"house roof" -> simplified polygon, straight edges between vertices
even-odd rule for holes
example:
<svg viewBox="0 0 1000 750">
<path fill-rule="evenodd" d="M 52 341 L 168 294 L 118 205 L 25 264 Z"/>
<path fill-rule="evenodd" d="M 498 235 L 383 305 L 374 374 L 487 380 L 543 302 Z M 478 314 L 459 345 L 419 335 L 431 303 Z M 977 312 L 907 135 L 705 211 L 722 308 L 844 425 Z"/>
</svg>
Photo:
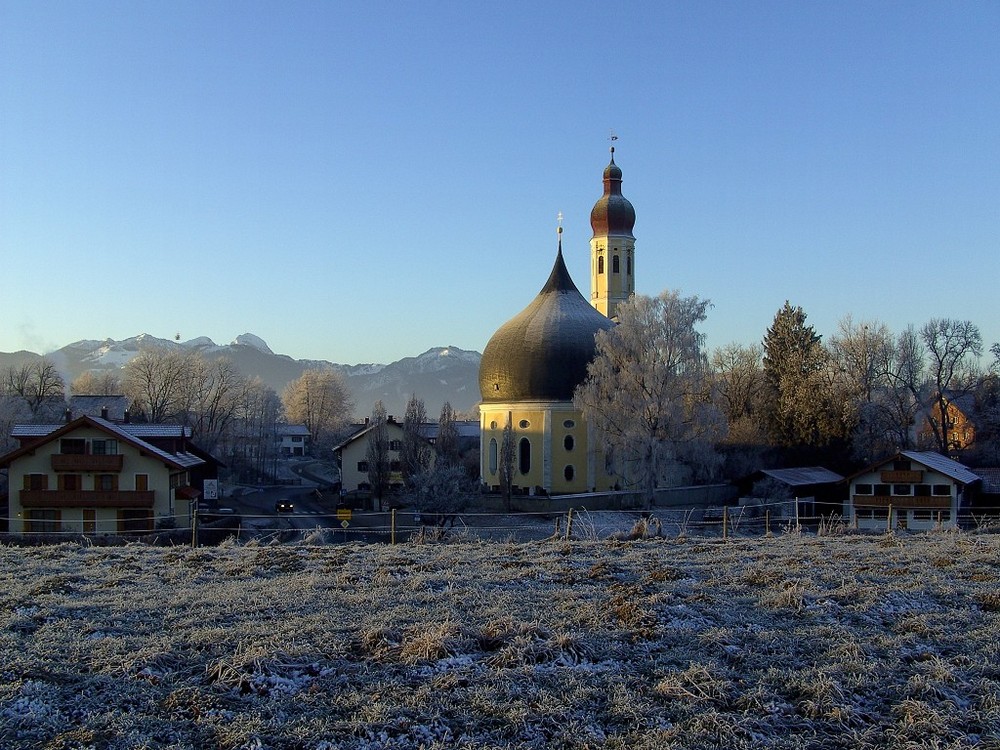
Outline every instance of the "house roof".
<svg viewBox="0 0 1000 750">
<path fill-rule="evenodd" d="M 301 436 L 305 437 L 310 435 L 309 429 L 303 424 L 289 424 L 285 425 L 278 425 L 276 429 L 276 434 L 280 436 Z"/>
<path fill-rule="evenodd" d="M 478 421 L 458 420 L 454 422 L 459 438 L 478 438 L 480 434 L 480 426 Z M 355 425 L 355 431 L 334 447 L 333 452 L 340 451 L 346 446 L 362 437 L 372 429 L 373 425 L 369 424 Z M 439 433 L 439 424 L 435 422 L 426 422 L 420 425 L 419 433 L 426 440 L 431 441 L 436 439 Z M 402 431 L 402 423 L 396 421 L 386 422 L 389 427 Z"/>
<path fill-rule="evenodd" d="M 760 471 L 765 475 L 790 486 L 802 486 L 820 484 L 834 484 L 845 479 L 840 475 L 821 466 L 805 467 L 779 469 L 765 469 Z"/>
<path fill-rule="evenodd" d="M 0 466 L 5 466 L 14 460 L 37 449 L 40 443 L 47 443 L 74 432 L 82 427 L 90 426 L 112 435 L 144 452 L 157 456 L 167 464 L 179 468 L 187 468 L 206 463 L 204 459 L 188 452 L 171 453 L 148 442 L 130 431 L 133 427 L 156 428 L 169 428 L 158 433 L 154 430 L 146 430 L 146 437 L 159 437 L 180 436 L 180 430 L 185 430 L 190 433 L 189 429 L 174 425 L 120 425 L 100 418 L 85 415 L 70 422 L 58 425 L 16 425 L 12 431 L 13 437 L 36 437 L 40 439 L 0 457 Z"/>
<path fill-rule="evenodd" d="M 92 415 L 83 416 L 93 416 L 94 420 L 111 424 L 130 435 L 139 438 L 160 438 L 181 437 L 190 438 L 192 434 L 191 428 L 186 426 L 163 424 L 143 424 L 131 423 L 123 424 L 113 423 Z M 34 437 L 44 437 L 61 428 L 68 423 L 58 423 L 56 424 L 17 424 L 12 429 L 11 436 L 15 438 Z"/>
<path fill-rule="evenodd" d="M 862 470 L 851 475 L 846 479 L 850 480 L 886 465 L 901 457 L 906 458 L 944 475 L 962 484 L 971 484 L 980 480 L 980 476 L 961 463 L 933 451 L 903 451 L 873 464 Z"/>
</svg>

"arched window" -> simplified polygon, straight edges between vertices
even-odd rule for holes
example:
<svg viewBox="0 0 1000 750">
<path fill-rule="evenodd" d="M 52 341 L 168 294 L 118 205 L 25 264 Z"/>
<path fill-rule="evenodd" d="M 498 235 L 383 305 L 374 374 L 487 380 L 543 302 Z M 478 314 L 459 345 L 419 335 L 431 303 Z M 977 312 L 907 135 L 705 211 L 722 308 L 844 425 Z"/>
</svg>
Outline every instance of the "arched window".
<svg viewBox="0 0 1000 750">
<path fill-rule="evenodd" d="M 598 258 L 598 274 L 603 274 L 604 272 L 604 260 L 603 256 L 602 256 Z"/>
<path fill-rule="evenodd" d="M 566 435 L 564 439 L 564 448 L 568 451 L 572 451 L 574 447 L 575 443 L 573 435 Z"/>
<path fill-rule="evenodd" d="M 575 473 L 573 465 L 567 465 L 564 469 L 564 477 L 566 481 L 572 481 L 574 477 Z"/>
<path fill-rule="evenodd" d="M 628 255 L 626 265 L 626 271 L 627 275 L 631 276 L 632 274 L 632 257 Z"/>
<path fill-rule="evenodd" d="M 489 472 L 492 474 L 496 474 L 498 466 L 498 449 L 497 440 L 494 438 L 490 440 L 488 453 L 489 457 Z"/>
<path fill-rule="evenodd" d="M 529 438 L 522 438 L 519 442 L 519 448 L 518 452 L 519 458 L 519 470 L 522 475 L 529 473 L 531 466 L 531 448 Z"/>
<path fill-rule="evenodd" d="M 620 273 L 620 261 L 618 255 L 614 255 L 612 259 L 612 273 L 616 274 Z"/>
</svg>

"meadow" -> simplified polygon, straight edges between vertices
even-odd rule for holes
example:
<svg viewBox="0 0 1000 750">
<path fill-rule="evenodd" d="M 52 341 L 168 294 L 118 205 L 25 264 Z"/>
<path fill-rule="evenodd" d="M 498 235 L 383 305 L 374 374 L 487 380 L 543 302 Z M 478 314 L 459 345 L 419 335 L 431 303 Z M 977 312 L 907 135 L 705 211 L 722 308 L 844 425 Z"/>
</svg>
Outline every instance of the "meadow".
<svg viewBox="0 0 1000 750">
<path fill-rule="evenodd" d="M 845 535 L 818 537 L 794 533 L 748 539 L 550 540 L 526 543 L 474 542 L 383 545 L 229 544 L 211 548 L 59 545 L 28 548 L 0 547 L 0 746 L 9 748 L 219 748 L 331 750 L 335 748 L 1000 748 L 1000 535 L 942 531 L 920 535 Z"/>
</svg>

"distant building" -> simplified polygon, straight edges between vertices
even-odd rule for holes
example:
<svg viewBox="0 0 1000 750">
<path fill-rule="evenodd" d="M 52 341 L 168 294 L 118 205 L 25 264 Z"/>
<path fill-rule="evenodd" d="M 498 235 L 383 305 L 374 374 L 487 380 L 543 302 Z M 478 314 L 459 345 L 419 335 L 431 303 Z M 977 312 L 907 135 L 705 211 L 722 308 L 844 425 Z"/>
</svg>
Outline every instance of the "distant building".
<svg viewBox="0 0 1000 750">
<path fill-rule="evenodd" d="M 605 454 L 572 398 L 575 388 L 586 379 L 587 367 L 596 354 L 595 334 L 612 327 L 617 307 L 633 294 L 635 286 L 634 230 L 635 210 L 621 192 L 622 170 L 615 164 L 613 147 L 611 159 L 603 174 L 604 192 L 591 211 L 591 298 L 589 303 L 574 285 L 563 259 L 561 233 L 552 272 L 533 302 L 497 329 L 485 348 L 480 365 L 481 476 L 483 483 L 497 492 L 500 488 L 500 464 L 504 430 L 510 424 L 515 439 L 514 492 L 521 494 L 560 494 L 613 489 L 620 482 L 607 465 Z"/>
<path fill-rule="evenodd" d="M 946 396 L 946 412 L 948 443 L 947 448 L 949 455 L 957 455 L 970 448 L 974 445 L 976 438 L 975 412 L 975 396 L 969 393 Z M 936 402 L 922 412 L 918 424 L 917 445 L 926 448 L 936 448 L 935 428 L 941 431 L 940 414 Z"/>
<path fill-rule="evenodd" d="M 940 525 L 950 527 L 956 524 L 959 512 L 971 504 L 971 488 L 981 482 L 980 477 L 961 463 L 935 452 L 903 451 L 849 477 L 849 492 L 847 506 L 848 521 L 859 528 L 878 529 L 897 528 L 930 529 Z"/>
<path fill-rule="evenodd" d="M 67 406 L 71 415 L 75 417 L 82 416 L 89 416 L 100 417 L 109 421 L 119 423 L 125 422 L 128 413 L 129 401 L 128 397 L 121 395 L 102 396 L 98 395 L 73 395 L 67 401 Z"/>
<path fill-rule="evenodd" d="M 367 492 L 371 490 L 368 475 L 368 436 L 373 426 L 366 419 L 365 423 L 357 425 L 352 433 L 333 449 L 340 472 L 342 493 L 355 492 Z M 390 416 L 386 424 L 389 442 L 388 449 L 388 457 L 390 464 L 389 492 L 400 491 L 405 485 L 399 458 L 403 437 L 403 425 Z M 457 421 L 454 423 L 459 439 L 459 450 L 461 454 L 479 443 L 479 423 L 472 421 Z M 425 423 L 420 426 L 420 433 L 430 446 L 435 446 L 439 430 L 439 423 Z"/>
<path fill-rule="evenodd" d="M 63 532 L 109 534 L 152 531 L 157 523 L 189 527 L 192 507 L 201 496 L 205 480 L 217 479 L 220 463 L 190 442 L 190 428 L 174 425 L 136 424 L 116 424 L 100 417 L 82 416 L 60 425 L 16 425 L 11 435 L 21 446 L 0 457 L 0 466 L 9 468 L 9 531 L 14 532 Z"/>
<path fill-rule="evenodd" d="M 286 456 L 302 456 L 309 452 L 310 444 L 310 433 L 305 424 L 278 425 L 276 431 L 277 447 L 279 454 Z"/>
</svg>

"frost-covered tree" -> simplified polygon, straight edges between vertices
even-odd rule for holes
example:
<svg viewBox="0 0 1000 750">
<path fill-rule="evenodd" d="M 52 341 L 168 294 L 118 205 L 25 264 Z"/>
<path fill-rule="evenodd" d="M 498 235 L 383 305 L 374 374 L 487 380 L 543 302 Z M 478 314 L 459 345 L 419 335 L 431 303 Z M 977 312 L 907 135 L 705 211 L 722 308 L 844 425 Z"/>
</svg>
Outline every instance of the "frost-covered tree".
<svg viewBox="0 0 1000 750">
<path fill-rule="evenodd" d="M 665 291 L 655 298 L 636 294 L 618 308 L 618 325 L 596 335 L 596 355 L 588 367 L 587 379 L 575 391 L 574 403 L 598 434 L 626 485 L 638 488 L 647 502 L 651 504 L 657 486 L 703 480 L 713 475 L 719 460 L 712 447 L 722 431 L 722 418 L 710 400 L 704 337 L 696 328 L 705 319 L 710 302 L 696 297 L 682 297 L 678 291 Z"/>
<path fill-rule="evenodd" d="M 421 513 L 423 522 L 442 526 L 454 523 L 455 516 L 469 507 L 476 488 L 462 466 L 443 464 L 436 465 L 413 477 L 412 499 L 414 507 Z"/>
<path fill-rule="evenodd" d="M 189 352 L 164 348 L 149 347 L 143 349 L 125 365 L 123 387 L 131 403 L 130 409 L 137 412 L 150 423 L 161 423 L 177 419 L 184 409 L 186 397 L 196 364 L 197 355 Z"/>
<path fill-rule="evenodd" d="M 516 451 L 516 441 L 511 420 L 509 414 L 502 433 L 498 456 L 498 477 L 506 508 L 510 511 L 512 504 L 512 492 L 514 480 Z"/>
<path fill-rule="evenodd" d="M 312 444 L 317 450 L 330 445 L 349 421 L 353 405 L 345 380 L 341 374 L 332 369 L 307 369 L 300 377 L 288 383 L 281 396 L 287 422 L 295 424 L 304 424 L 309 431 Z"/>
<path fill-rule="evenodd" d="M 428 469 L 434 451 L 423 432 L 427 419 L 424 401 L 413 394 L 409 399 L 406 406 L 402 428 L 402 436 L 399 454 L 400 465 L 404 481 L 409 486 L 412 482 L 412 478 Z"/>
<path fill-rule="evenodd" d="M 387 424 L 388 419 L 384 403 L 380 400 L 375 403 L 370 419 L 367 440 L 366 459 L 368 468 L 367 473 L 373 499 L 378 510 L 382 511 L 382 501 L 389 487 L 391 466 L 389 455 L 389 436 Z"/>
<path fill-rule="evenodd" d="M 110 369 L 96 371 L 92 370 L 83 371 L 70 385 L 70 391 L 72 395 L 89 395 L 106 396 L 121 395 L 123 391 L 122 380 L 118 371 Z"/>
</svg>

